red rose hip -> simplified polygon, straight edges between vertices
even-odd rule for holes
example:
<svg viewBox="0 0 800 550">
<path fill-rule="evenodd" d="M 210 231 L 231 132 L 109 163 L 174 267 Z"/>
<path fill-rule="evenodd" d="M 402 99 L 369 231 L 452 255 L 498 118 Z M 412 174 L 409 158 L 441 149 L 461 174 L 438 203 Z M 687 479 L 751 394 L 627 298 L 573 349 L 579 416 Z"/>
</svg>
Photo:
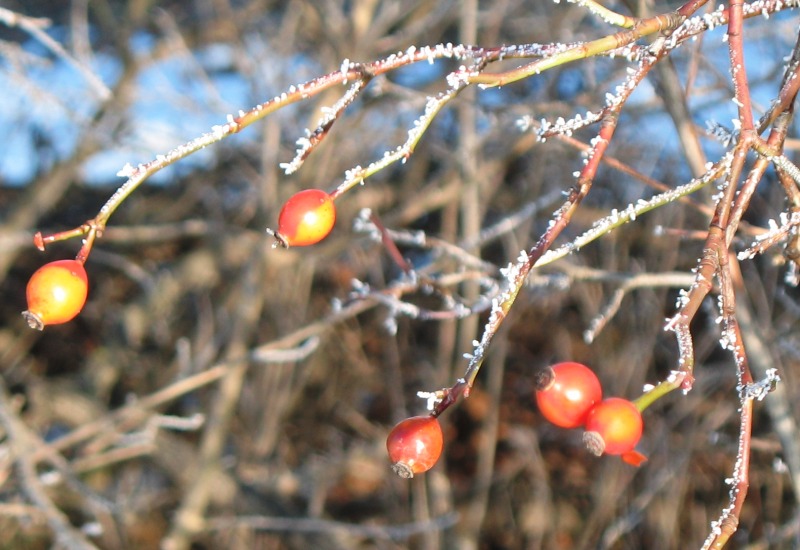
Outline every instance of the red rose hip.
<svg viewBox="0 0 800 550">
<path fill-rule="evenodd" d="M 438 418 L 428 415 L 408 418 L 397 424 L 389 433 L 386 444 L 389 457 L 393 464 L 392 468 L 398 475 L 404 478 L 410 478 L 419 473 L 427 471 L 435 465 L 441 455 L 443 446 L 443 435 Z"/>
<path fill-rule="evenodd" d="M 546 419 L 557 426 L 565 428 L 575 428 L 583 425 L 592 407 L 602 399 L 602 389 L 598 378 L 590 368 L 582 364 L 574 362 L 562 362 L 547 368 L 537 374 L 535 381 L 536 390 L 535 395 L 539 410 Z"/>
</svg>

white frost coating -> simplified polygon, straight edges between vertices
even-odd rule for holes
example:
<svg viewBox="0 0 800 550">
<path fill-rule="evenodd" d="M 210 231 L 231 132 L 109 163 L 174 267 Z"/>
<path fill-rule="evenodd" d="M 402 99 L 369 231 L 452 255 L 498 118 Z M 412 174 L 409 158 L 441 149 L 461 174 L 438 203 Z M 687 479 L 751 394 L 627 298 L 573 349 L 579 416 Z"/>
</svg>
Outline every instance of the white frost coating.
<svg viewBox="0 0 800 550">
<path fill-rule="evenodd" d="M 223 139 L 224 135 L 228 133 L 227 128 L 229 127 L 226 125 L 214 125 L 211 130 L 213 135 L 218 139 Z"/>
<path fill-rule="evenodd" d="M 681 375 L 680 371 L 676 371 L 672 370 L 669 374 L 665 380 L 666 382 L 670 384 L 674 384 L 678 380 Z"/>
<path fill-rule="evenodd" d="M 539 141 L 545 142 L 548 137 L 559 134 L 570 136 L 576 131 L 595 123 L 602 119 L 603 112 L 586 112 L 584 115 L 578 114 L 571 118 L 566 120 L 560 116 L 556 121 L 552 123 L 543 118 L 539 121 L 538 128 L 531 116 L 524 117 L 517 122 L 518 126 L 524 131 L 530 129 L 535 132 Z"/>
<path fill-rule="evenodd" d="M 533 118 L 529 115 L 524 115 L 517 120 L 515 124 L 518 130 L 522 132 L 526 132 L 530 130 L 533 126 L 534 122 Z"/>
<path fill-rule="evenodd" d="M 524 281 L 522 273 L 529 259 L 527 254 L 523 249 L 518 256 L 518 263 L 509 265 L 499 270 L 505 282 L 500 293 L 492 299 L 488 321 L 484 327 L 480 341 L 473 341 L 474 349 L 469 360 L 469 365 L 468 369 L 482 361 L 488 346 L 499 326 L 505 316 L 509 302 L 513 300 Z"/>
<path fill-rule="evenodd" d="M 91 521 L 80 526 L 81 532 L 91 537 L 96 537 L 101 536 L 104 532 L 103 526 L 99 522 Z"/>
<path fill-rule="evenodd" d="M 797 228 L 800 223 L 800 212 L 792 212 L 790 216 L 786 212 L 780 214 L 780 225 L 774 220 L 769 220 L 769 231 L 757 236 L 751 246 L 736 255 L 739 260 L 751 259 L 771 246 L 780 241 L 797 232 Z"/>
<path fill-rule="evenodd" d="M 455 89 L 461 88 L 468 84 L 469 77 L 475 73 L 468 70 L 466 66 L 462 65 L 458 70 L 450 73 L 446 76 L 446 80 L 450 88 Z"/>
<path fill-rule="evenodd" d="M 363 80 L 358 80 L 351 86 L 333 106 L 325 106 L 320 109 L 322 117 L 318 120 L 316 129 L 312 132 L 306 128 L 305 137 L 301 137 L 296 141 L 297 147 L 295 155 L 290 163 L 281 163 L 280 166 L 287 175 L 294 173 L 300 168 L 312 149 L 327 130 L 342 113 L 355 99 L 363 89 L 365 84 Z M 349 60 L 345 59 L 342 64 L 341 72 L 343 77 L 353 65 Z M 319 139 L 308 139 L 316 136 Z"/>
<path fill-rule="evenodd" d="M 360 294 L 365 294 L 369 292 L 370 288 L 368 284 L 356 278 L 352 278 L 350 282 L 353 292 Z"/>
<path fill-rule="evenodd" d="M 397 319 L 396 316 L 398 312 L 391 308 L 383 323 L 384 329 L 389 336 L 396 336 L 398 329 Z"/>
<path fill-rule="evenodd" d="M 433 411 L 436 406 L 442 400 L 441 396 L 441 392 L 433 392 L 417 391 L 417 397 L 426 400 L 426 407 L 428 411 Z"/>
<path fill-rule="evenodd" d="M 559 117 L 552 123 L 542 118 L 538 129 L 534 129 L 539 140 L 543 142 L 550 136 L 559 134 L 567 136 L 571 136 L 575 131 L 601 120 L 608 110 L 617 110 L 627 99 L 636 87 L 645 71 L 638 54 L 639 50 L 633 50 L 634 46 L 622 48 L 622 52 L 631 61 L 640 61 L 638 68 L 628 67 L 626 79 L 615 88 L 614 93 L 609 92 L 605 93 L 605 108 L 599 112 L 588 112 L 582 117 L 579 113 L 569 120 Z M 518 127 L 525 129 L 533 127 L 533 118 L 528 116 L 517 122 Z M 594 139 L 592 145 L 597 145 Z"/>
<path fill-rule="evenodd" d="M 362 208 L 358 214 L 354 219 L 352 225 L 354 232 L 365 234 L 372 242 L 382 242 L 382 236 L 380 231 L 371 219 L 372 211 L 368 208 Z"/>
<path fill-rule="evenodd" d="M 778 155 L 776 156 L 768 157 L 775 165 L 783 170 L 800 186 L 800 168 L 784 155 Z"/>
<path fill-rule="evenodd" d="M 584 0 L 568 0 L 569 3 L 572 3 L 587 9 L 594 15 L 598 17 L 602 20 L 611 25 L 616 25 L 618 21 L 613 18 L 614 13 L 599 7 L 597 3 L 593 2 L 587 2 Z M 554 0 L 556 4 L 560 2 Z"/>
<path fill-rule="evenodd" d="M 770 392 L 774 390 L 776 386 L 781 380 L 776 368 L 771 368 L 766 371 L 763 379 L 746 385 L 743 389 L 743 397 L 746 399 L 752 399 L 762 401 Z"/>
<path fill-rule="evenodd" d="M 789 473 L 788 465 L 779 457 L 777 456 L 773 459 L 772 466 L 774 472 L 780 474 L 784 474 Z"/>
<path fill-rule="evenodd" d="M 715 121 L 707 121 L 706 126 L 710 134 L 721 143 L 726 146 L 727 146 L 736 139 L 738 139 L 739 131 L 732 131 Z"/>
<path fill-rule="evenodd" d="M 384 152 L 381 159 L 371 162 L 365 170 L 359 166 L 345 172 L 345 186 L 357 181 L 362 183 L 366 177 L 377 172 L 399 160 L 404 163 L 413 152 L 414 148 L 436 115 L 443 106 L 457 95 L 460 90 L 468 83 L 465 76 L 463 79 L 455 79 L 458 83 L 457 87 L 448 89 L 434 97 L 428 97 L 424 112 L 420 117 L 413 122 L 412 127 L 408 131 L 406 141 L 392 151 Z M 458 47 L 457 51 L 467 51 L 462 47 Z M 449 45 L 451 54 L 453 52 L 453 45 Z"/>
<path fill-rule="evenodd" d="M 800 285 L 800 270 L 795 262 L 790 262 L 784 278 L 785 285 L 786 284 L 789 286 L 796 287 Z"/>
<path fill-rule="evenodd" d="M 133 176 L 136 170 L 130 163 L 126 163 L 115 175 L 119 177 L 129 178 Z"/>
<path fill-rule="evenodd" d="M 693 180 L 688 183 L 655 196 L 648 200 L 641 199 L 635 204 L 628 205 L 623 211 L 613 209 L 609 215 L 596 221 L 591 228 L 572 241 L 556 249 L 551 249 L 539 258 L 535 266 L 545 265 L 568 255 L 605 234 L 644 213 L 671 202 L 691 193 L 701 188 L 711 181 L 709 173 L 701 178 Z M 722 162 L 729 163 L 733 156 L 728 153 Z"/>
<path fill-rule="evenodd" d="M 693 37 L 707 30 L 712 30 L 726 23 L 726 6 L 720 5 L 713 12 L 695 16 L 684 21 L 671 35 L 668 39 L 666 46 L 671 49 L 681 44 L 689 37 Z M 778 12 L 786 8 L 797 8 L 800 4 L 800 0 L 777 1 L 773 0 L 758 0 L 746 3 L 742 7 L 744 17 L 758 14 L 768 18 L 770 14 Z M 728 40 L 727 32 L 723 36 L 723 40 Z"/>
<path fill-rule="evenodd" d="M 176 147 L 165 154 L 160 154 L 154 159 L 146 163 L 140 164 L 127 176 L 128 180 L 117 189 L 101 208 L 99 212 L 100 216 L 108 215 L 118 204 L 119 199 L 127 195 L 153 173 L 193 153 L 218 141 L 239 127 L 231 115 L 227 115 L 228 123 L 224 127 L 214 126 L 210 132 L 205 133 L 190 141 Z M 127 165 L 121 169 L 119 173 L 128 173 Z"/>
<path fill-rule="evenodd" d="M 52 470 L 41 473 L 39 477 L 39 481 L 46 486 L 52 486 L 57 484 L 61 482 L 63 478 L 61 473 L 56 470 Z"/>
</svg>

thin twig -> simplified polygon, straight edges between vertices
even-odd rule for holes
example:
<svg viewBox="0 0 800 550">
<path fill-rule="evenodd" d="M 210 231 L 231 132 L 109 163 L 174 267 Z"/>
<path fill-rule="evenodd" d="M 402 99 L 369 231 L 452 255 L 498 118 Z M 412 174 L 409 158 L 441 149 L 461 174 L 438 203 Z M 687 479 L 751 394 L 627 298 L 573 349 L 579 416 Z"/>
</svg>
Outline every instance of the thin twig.
<svg viewBox="0 0 800 550">
<path fill-rule="evenodd" d="M 37 447 L 34 436 L 11 409 L 5 384 L 0 378 L 0 420 L 11 448 L 13 458 L 23 492 L 29 500 L 44 516 L 58 543 L 69 550 L 88 550 L 97 548 L 79 530 L 72 526 L 67 517 L 53 502 L 47 494 L 40 480 L 36 469 L 35 454 Z"/>
</svg>

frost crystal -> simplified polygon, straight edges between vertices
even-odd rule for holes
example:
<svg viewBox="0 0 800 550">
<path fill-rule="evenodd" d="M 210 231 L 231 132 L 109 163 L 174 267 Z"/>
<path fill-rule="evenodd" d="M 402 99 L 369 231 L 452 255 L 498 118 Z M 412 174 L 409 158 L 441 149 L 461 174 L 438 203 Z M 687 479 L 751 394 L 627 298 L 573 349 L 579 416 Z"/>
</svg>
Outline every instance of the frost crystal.
<svg viewBox="0 0 800 550">
<path fill-rule="evenodd" d="M 427 401 L 426 406 L 427 410 L 433 411 L 437 404 L 441 402 L 442 398 L 441 396 L 441 392 L 432 392 L 418 391 L 416 396 Z"/>
<path fill-rule="evenodd" d="M 767 396 L 767 394 L 774 390 L 777 384 L 781 379 L 775 368 L 771 368 L 766 371 L 765 376 L 762 380 L 748 384 L 743 389 L 743 397 L 747 399 L 753 399 L 761 401 Z"/>
<path fill-rule="evenodd" d="M 391 310 L 384 320 L 383 326 L 389 336 L 394 336 L 397 334 L 398 326 L 396 316 Z"/>
<path fill-rule="evenodd" d="M 135 168 L 129 163 L 127 163 L 117 172 L 116 176 L 126 178 L 130 178 L 135 172 Z"/>
<path fill-rule="evenodd" d="M 800 222 L 800 212 L 795 211 L 790 215 L 784 212 L 780 215 L 779 222 L 772 220 L 768 221 L 769 230 L 765 233 L 758 235 L 750 247 L 738 253 L 737 258 L 741 260 L 753 258 L 757 254 L 762 252 L 771 246 L 795 233 Z"/>
</svg>

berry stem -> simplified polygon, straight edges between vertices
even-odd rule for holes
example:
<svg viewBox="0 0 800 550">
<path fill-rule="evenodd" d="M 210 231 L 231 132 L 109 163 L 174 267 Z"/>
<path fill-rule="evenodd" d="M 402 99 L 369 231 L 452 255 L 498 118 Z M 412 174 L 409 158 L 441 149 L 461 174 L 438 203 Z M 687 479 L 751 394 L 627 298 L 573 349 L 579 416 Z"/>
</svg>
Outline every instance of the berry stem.
<svg viewBox="0 0 800 550">
<path fill-rule="evenodd" d="M 682 371 L 674 371 L 669 377 L 644 393 L 632 402 L 641 413 L 651 405 L 661 398 L 682 386 L 687 374 Z"/>
<path fill-rule="evenodd" d="M 84 240 L 81 248 L 76 256 L 76 261 L 84 265 L 90 253 L 95 240 L 98 235 L 98 229 L 96 225 L 91 225 Z"/>
</svg>

